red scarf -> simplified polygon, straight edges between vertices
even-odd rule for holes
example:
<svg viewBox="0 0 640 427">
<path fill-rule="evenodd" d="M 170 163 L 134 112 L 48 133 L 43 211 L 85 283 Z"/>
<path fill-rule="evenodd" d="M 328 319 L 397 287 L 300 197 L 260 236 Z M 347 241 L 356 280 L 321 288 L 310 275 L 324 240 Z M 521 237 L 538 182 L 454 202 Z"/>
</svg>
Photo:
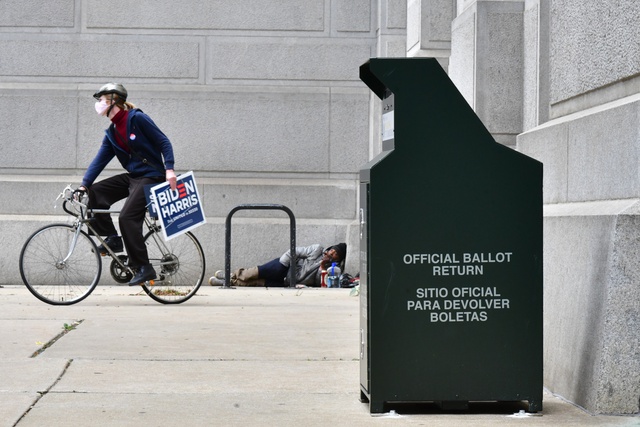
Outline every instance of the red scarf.
<svg viewBox="0 0 640 427">
<path fill-rule="evenodd" d="M 129 147 L 125 141 L 128 141 L 127 130 L 127 122 L 129 111 L 122 109 L 111 119 L 115 126 L 115 130 L 117 134 L 115 139 L 118 145 L 129 154 L 130 151 Z"/>
</svg>

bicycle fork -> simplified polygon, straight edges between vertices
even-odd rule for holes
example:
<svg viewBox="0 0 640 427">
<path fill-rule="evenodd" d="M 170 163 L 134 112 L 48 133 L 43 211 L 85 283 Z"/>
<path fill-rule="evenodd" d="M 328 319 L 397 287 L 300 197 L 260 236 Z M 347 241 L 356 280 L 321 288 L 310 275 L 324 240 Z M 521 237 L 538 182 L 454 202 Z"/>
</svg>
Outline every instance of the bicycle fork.
<svg viewBox="0 0 640 427">
<path fill-rule="evenodd" d="M 81 232 L 81 225 L 78 221 L 74 226 L 75 230 L 67 255 L 61 260 L 56 263 L 56 268 L 61 269 L 65 267 L 68 260 L 72 255 L 75 249 L 79 236 Z"/>
</svg>

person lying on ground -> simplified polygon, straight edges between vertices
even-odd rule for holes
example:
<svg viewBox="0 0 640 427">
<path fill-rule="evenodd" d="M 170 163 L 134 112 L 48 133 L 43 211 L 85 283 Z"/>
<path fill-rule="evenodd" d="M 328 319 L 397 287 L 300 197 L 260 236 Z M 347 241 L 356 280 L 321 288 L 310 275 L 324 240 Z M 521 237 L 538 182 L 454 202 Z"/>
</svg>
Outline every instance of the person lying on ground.
<svg viewBox="0 0 640 427">
<path fill-rule="evenodd" d="M 328 270 L 334 262 L 344 272 L 344 261 L 346 257 L 347 247 L 346 243 L 339 243 L 325 249 L 319 244 L 303 247 L 296 247 L 296 265 L 295 274 L 296 284 L 317 287 L 321 286 L 322 272 Z M 258 266 L 247 268 L 240 268 L 231 273 L 230 284 L 236 286 L 256 286 L 279 287 L 288 286 L 288 274 L 291 261 L 290 249 L 280 257 Z M 224 274 L 223 270 L 218 270 L 209 280 L 209 285 L 224 285 Z"/>
</svg>

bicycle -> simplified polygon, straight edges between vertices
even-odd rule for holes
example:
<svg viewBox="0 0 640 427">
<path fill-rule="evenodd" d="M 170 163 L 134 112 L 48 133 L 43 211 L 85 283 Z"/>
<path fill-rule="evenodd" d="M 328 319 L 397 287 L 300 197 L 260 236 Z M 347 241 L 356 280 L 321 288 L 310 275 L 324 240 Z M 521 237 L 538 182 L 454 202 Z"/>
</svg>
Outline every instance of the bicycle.
<svg viewBox="0 0 640 427">
<path fill-rule="evenodd" d="M 75 218 L 72 223 L 53 223 L 38 229 L 24 243 L 19 259 L 20 273 L 25 286 L 38 299 L 51 305 L 69 305 L 77 303 L 88 297 L 98 284 L 102 271 L 102 256 L 111 257 L 110 274 L 117 283 L 128 283 L 135 274 L 127 264 L 128 256 L 117 255 L 91 225 L 91 214 L 118 214 L 118 210 L 92 209 L 87 206 L 87 195 L 67 185 L 55 201 L 63 199 L 62 206 L 64 211 Z M 178 304 L 186 301 L 196 294 L 203 281 L 205 272 L 205 258 L 201 244 L 190 231 L 168 241 L 164 241 L 158 221 L 147 212 L 145 219 L 146 233 L 144 237 L 150 262 L 158 274 L 158 279 L 140 284 L 147 295 L 157 302 L 165 304 Z M 104 256 L 100 254 L 96 243 L 89 234 L 93 235 L 108 250 Z"/>
</svg>

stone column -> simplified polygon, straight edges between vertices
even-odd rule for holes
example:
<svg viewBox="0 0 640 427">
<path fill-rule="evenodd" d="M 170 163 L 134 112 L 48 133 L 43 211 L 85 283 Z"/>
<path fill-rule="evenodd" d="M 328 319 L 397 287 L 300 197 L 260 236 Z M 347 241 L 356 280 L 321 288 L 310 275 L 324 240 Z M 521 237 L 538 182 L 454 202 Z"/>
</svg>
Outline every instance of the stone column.
<svg viewBox="0 0 640 427">
<path fill-rule="evenodd" d="M 462 9 L 452 23 L 452 50 L 449 71 L 450 76 L 469 103 L 498 142 L 508 146 L 515 146 L 517 135 L 522 132 L 523 122 L 523 25 L 524 1 L 466 1 L 458 0 L 458 7 Z"/>
<path fill-rule="evenodd" d="M 640 147 L 640 127 L 637 122 L 640 115 L 640 4 L 635 0 L 622 0 L 615 2 L 586 2 L 579 0 L 541 0 L 537 5 L 535 1 L 526 1 L 527 14 L 540 7 L 539 43 L 544 43 L 544 34 L 548 34 L 548 48 L 530 52 L 531 45 L 527 43 L 527 56 L 538 53 L 539 89 L 548 78 L 548 96 L 541 89 L 535 101 L 538 105 L 538 125 L 518 136 L 517 149 L 544 162 L 545 241 L 544 264 L 545 307 L 544 374 L 545 387 L 594 413 L 633 414 L 640 412 L 640 286 Z M 548 32 L 544 27 L 544 11 L 549 8 Z M 527 128 L 533 123 L 527 114 Z M 527 25 L 528 33 L 536 30 Z M 546 109 L 548 120 L 541 115 Z M 548 75 L 544 76 L 545 62 Z"/>
<path fill-rule="evenodd" d="M 456 15 L 456 0 L 407 0 L 407 57 L 435 57 L 446 71 L 447 70 L 451 51 L 451 23 Z"/>
<path fill-rule="evenodd" d="M 378 32 L 377 57 L 406 57 L 405 41 L 406 37 L 407 5 L 406 0 L 378 0 Z"/>
<path fill-rule="evenodd" d="M 524 40 L 523 111 L 523 130 L 530 129 L 549 120 L 549 87 L 550 83 L 549 72 L 549 6 L 550 0 L 525 0 L 524 23 Z"/>
</svg>

